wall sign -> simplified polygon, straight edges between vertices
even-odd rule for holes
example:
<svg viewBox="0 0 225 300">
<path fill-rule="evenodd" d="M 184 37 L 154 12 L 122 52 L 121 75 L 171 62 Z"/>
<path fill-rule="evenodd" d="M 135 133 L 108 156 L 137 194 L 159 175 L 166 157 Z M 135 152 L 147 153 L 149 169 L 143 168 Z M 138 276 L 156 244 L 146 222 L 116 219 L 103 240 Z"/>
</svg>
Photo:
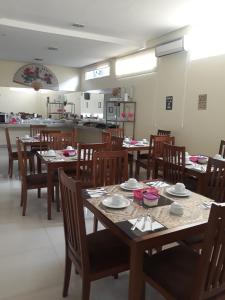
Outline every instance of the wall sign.
<svg viewBox="0 0 225 300">
<path fill-rule="evenodd" d="M 173 104 L 173 96 L 166 96 L 166 110 L 172 110 Z"/>
<path fill-rule="evenodd" d="M 198 97 L 198 110 L 206 110 L 207 108 L 207 94 L 200 94 Z"/>
<path fill-rule="evenodd" d="M 32 87 L 36 90 L 39 90 L 40 88 L 45 89 L 58 90 L 59 88 L 58 80 L 54 74 L 50 69 L 45 66 L 41 64 L 27 64 L 18 69 L 13 78 L 13 82 L 19 83 L 27 86 Z"/>
</svg>

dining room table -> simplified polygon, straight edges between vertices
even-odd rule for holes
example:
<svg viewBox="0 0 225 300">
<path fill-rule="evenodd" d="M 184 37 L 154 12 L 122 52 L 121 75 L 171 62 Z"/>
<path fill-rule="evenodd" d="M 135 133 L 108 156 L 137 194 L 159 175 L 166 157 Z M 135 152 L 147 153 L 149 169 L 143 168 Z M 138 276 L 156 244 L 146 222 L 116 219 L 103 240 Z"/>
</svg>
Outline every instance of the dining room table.
<svg viewBox="0 0 225 300">
<path fill-rule="evenodd" d="M 54 150 L 52 154 L 50 153 L 51 149 L 50 151 L 37 151 L 37 165 L 38 173 L 41 173 L 42 169 L 42 164 L 46 167 L 47 171 L 47 198 L 48 214 L 48 220 L 51 220 L 52 216 L 51 211 L 51 205 L 54 194 L 54 175 L 60 167 L 64 168 L 66 170 L 74 170 L 75 172 L 77 161 L 77 152 L 75 149 L 75 154 L 71 156 L 65 156 L 64 154 L 65 150 Z"/>
<path fill-rule="evenodd" d="M 186 238 L 194 235 L 203 233 L 208 220 L 212 200 L 196 193 L 186 190 L 185 196 L 176 195 L 172 192 L 174 187 L 167 184 L 161 181 L 148 181 L 150 182 L 140 183 L 138 190 L 144 193 L 153 187 L 158 189 L 159 199 L 157 206 L 149 207 L 143 204 L 143 200 L 134 197 L 135 191 L 122 185 L 108 186 L 100 189 L 89 191 L 83 190 L 84 206 L 90 210 L 104 226 L 111 230 L 114 234 L 127 244 L 130 250 L 130 262 L 129 285 L 128 300 L 140 300 L 144 298 L 142 296 L 144 283 L 142 274 L 143 261 L 146 250 L 155 249 L 174 242 L 178 242 Z M 123 207 L 116 208 L 109 204 L 114 194 L 121 195 L 129 201 L 129 205 L 125 200 L 126 205 Z M 175 214 L 171 208 L 174 203 L 182 208 L 182 214 Z"/>
<path fill-rule="evenodd" d="M 184 175 L 192 176 L 196 178 L 197 182 L 196 192 L 200 194 L 203 194 L 204 190 L 204 184 L 206 175 L 207 163 L 207 162 L 203 164 L 198 162 L 197 160 L 193 162 L 194 161 L 189 160 L 188 163 L 186 160 L 185 165 Z M 159 169 L 162 169 L 163 165 L 163 158 L 161 157 L 157 157 L 154 162 L 153 177 L 155 179 L 159 178 L 158 177 Z"/>
<path fill-rule="evenodd" d="M 129 152 L 147 151 L 149 150 L 149 146 L 150 146 L 148 141 L 138 140 L 131 141 L 127 142 L 126 143 L 124 139 L 123 146 L 123 148 Z"/>
</svg>

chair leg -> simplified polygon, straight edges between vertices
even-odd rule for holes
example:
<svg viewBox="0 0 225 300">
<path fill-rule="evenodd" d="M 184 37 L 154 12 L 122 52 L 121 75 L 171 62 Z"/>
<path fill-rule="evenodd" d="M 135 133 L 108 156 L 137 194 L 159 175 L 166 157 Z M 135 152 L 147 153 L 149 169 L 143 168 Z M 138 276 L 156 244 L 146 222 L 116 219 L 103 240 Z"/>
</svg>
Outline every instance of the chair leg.
<svg viewBox="0 0 225 300">
<path fill-rule="evenodd" d="M 27 203 L 27 190 L 24 190 L 23 188 L 23 193 L 22 200 L 23 210 L 22 214 L 24 217 L 26 213 Z"/>
<path fill-rule="evenodd" d="M 64 282 L 63 289 L 63 297 L 66 297 L 68 295 L 68 291 L 69 285 L 71 274 L 72 261 L 70 259 L 66 253 L 65 266 Z"/>
<path fill-rule="evenodd" d="M 57 207 L 57 211 L 60 212 L 61 205 L 60 204 L 59 189 L 59 184 L 56 184 L 55 188 L 56 202 Z"/>
<path fill-rule="evenodd" d="M 38 198 L 41 198 L 41 188 L 38 188 Z"/>
<path fill-rule="evenodd" d="M 98 228 L 98 218 L 97 220 L 96 216 L 94 216 L 93 227 L 93 232 L 97 232 Z"/>
<path fill-rule="evenodd" d="M 23 206 L 23 202 L 24 192 L 23 183 L 21 186 L 21 197 L 20 206 L 22 207 Z"/>
<path fill-rule="evenodd" d="M 84 276 L 82 283 L 82 298 L 80 299 L 85 300 L 89 300 L 90 296 L 90 286 L 91 284 L 89 280 L 87 280 Z"/>
<path fill-rule="evenodd" d="M 129 177 L 132 178 L 133 176 L 133 162 L 132 160 L 129 164 Z"/>
<path fill-rule="evenodd" d="M 135 170 L 135 178 L 138 179 L 139 179 L 139 177 L 140 167 L 138 163 L 136 163 Z"/>
<path fill-rule="evenodd" d="M 9 159 L 9 177 L 12 178 L 13 170 L 13 159 Z"/>
</svg>

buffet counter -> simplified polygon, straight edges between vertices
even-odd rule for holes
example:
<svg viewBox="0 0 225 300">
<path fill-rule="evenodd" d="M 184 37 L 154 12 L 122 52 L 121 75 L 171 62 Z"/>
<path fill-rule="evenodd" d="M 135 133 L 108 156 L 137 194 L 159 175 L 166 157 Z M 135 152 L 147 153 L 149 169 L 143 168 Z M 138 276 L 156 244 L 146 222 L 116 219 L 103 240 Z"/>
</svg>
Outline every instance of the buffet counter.
<svg viewBox="0 0 225 300">
<path fill-rule="evenodd" d="M 101 128 L 90 127 L 83 125 L 77 125 L 72 122 L 59 122 L 61 123 L 58 123 L 44 124 L 47 125 L 47 129 L 56 129 L 63 131 L 67 131 L 72 129 L 73 128 L 77 128 L 78 134 L 78 142 L 83 143 L 94 143 L 101 142 L 102 130 Z M 12 145 L 15 145 L 16 139 L 16 137 L 23 136 L 30 133 L 30 124 L 23 123 L 21 124 L 0 124 L 0 147 L 5 147 L 6 145 L 6 141 L 4 128 L 8 126 Z"/>
</svg>

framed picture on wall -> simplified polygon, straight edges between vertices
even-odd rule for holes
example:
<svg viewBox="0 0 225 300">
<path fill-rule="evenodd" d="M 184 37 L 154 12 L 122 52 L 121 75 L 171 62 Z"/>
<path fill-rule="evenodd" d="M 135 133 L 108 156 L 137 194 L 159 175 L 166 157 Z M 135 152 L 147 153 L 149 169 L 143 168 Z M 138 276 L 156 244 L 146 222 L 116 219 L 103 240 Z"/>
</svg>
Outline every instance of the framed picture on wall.
<svg viewBox="0 0 225 300">
<path fill-rule="evenodd" d="M 172 110 L 173 104 L 173 96 L 166 96 L 166 110 Z"/>
</svg>

